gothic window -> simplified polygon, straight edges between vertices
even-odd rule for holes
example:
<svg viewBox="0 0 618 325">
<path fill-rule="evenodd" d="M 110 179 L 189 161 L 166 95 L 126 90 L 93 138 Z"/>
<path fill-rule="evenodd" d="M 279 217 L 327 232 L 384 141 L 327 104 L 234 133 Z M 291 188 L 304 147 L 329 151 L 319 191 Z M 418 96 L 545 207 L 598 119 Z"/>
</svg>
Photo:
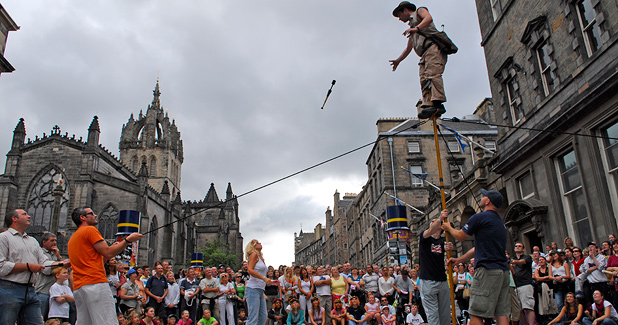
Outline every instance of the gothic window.
<svg viewBox="0 0 618 325">
<path fill-rule="evenodd" d="M 117 231 L 118 211 L 110 202 L 98 215 L 98 226 L 99 231 L 104 239 L 114 240 L 116 236 L 115 235 Z"/>
<path fill-rule="evenodd" d="M 156 140 L 162 140 L 163 138 L 163 131 L 161 123 L 157 120 L 156 123 Z"/>
<path fill-rule="evenodd" d="M 154 265 L 155 261 L 156 241 L 156 234 L 158 232 L 154 230 L 158 228 L 158 223 L 156 217 L 157 216 L 153 216 L 150 224 L 148 242 L 148 265 Z"/>
<path fill-rule="evenodd" d="M 137 139 L 141 141 L 142 139 L 143 141 L 144 132 L 145 128 L 143 126 L 139 129 L 138 134 L 138 135 Z"/>
<path fill-rule="evenodd" d="M 150 158 L 149 171 L 151 177 L 155 177 L 156 175 L 156 158 L 155 156 L 151 156 Z"/>
<path fill-rule="evenodd" d="M 57 230 L 61 232 L 65 231 L 66 221 L 68 210 L 68 204 L 70 196 L 69 189 L 66 183 L 66 179 L 61 171 L 51 167 L 47 172 L 43 173 L 34 184 L 29 193 L 27 203 L 27 211 L 31 218 L 31 225 L 28 229 L 28 234 L 37 235 L 52 230 L 52 222 L 54 209 L 58 203 L 60 208 L 57 222 Z"/>
<path fill-rule="evenodd" d="M 131 160 L 131 164 L 133 172 L 137 173 L 138 171 L 139 173 L 139 160 L 137 156 L 133 156 L 133 158 Z"/>
<path fill-rule="evenodd" d="M 556 158 L 556 163 L 558 172 L 559 182 L 561 187 L 562 199 L 565 213 L 570 219 L 573 231 L 578 239 L 580 243 L 586 243 L 592 241 L 594 237 L 592 233 L 593 228 L 591 227 L 586 198 L 584 193 L 580 171 L 574 150 L 571 149 Z"/>
<path fill-rule="evenodd" d="M 587 54 L 589 57 L 597 51 L 602 44 L 601 35 L 601 30 L 596 18 L 597 14 L 591 0 L 580 0 L 575 3 L 575 6 L 577 14 L 577 19 L 582 33 Z"/>
</svg>

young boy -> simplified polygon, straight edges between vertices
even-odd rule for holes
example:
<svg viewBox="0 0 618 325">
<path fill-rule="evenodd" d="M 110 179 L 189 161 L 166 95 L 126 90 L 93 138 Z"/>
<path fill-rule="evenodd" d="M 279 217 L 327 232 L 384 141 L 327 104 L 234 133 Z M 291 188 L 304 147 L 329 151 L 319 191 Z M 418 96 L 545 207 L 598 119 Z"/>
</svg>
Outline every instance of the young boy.
<svg viewBox="0 0 618 325">
<path fill-rule="evenodd" d="M 240 309 L 239 312 L 238 316 L 237 325 L 245 325 L 247 321 L 246 313 L 244 309 Z"/>
<path fill-rule="evenodd" d="M 53 270 L 56 277 L 56 282 L 51 286 L 50 291 L 49 318 L 56 318 L 63 322 L 68 321 L 69 319 L 70 302 L 74 302 L 73 294 L 69 286 L 66 284 L 69 276 L 68 268 L 63 267 L 59 267 Z"/>
<path fill-rule="evenodd" d="M 167 325 L 176 325 L 177 320 L 177 316 L 173 314 L 170 314 L 167 319 Z"/>
<path fill-rule="evenodd" d="M 424 322 L 423 318 L 421 316 L 418 311 L 419 309 L 418 305 L 414 304 L 412 304 L 410 313 L 407 315 L 406 320 L 407 325 L 419 325 Z"/>
<path fill-rule="evenodd" d="M 209 309 L 205 309 L 203 313 L 203 318 L 199 320 L 198 324 L 201 325 L 218 325 L 218 321 L 213 317 L 212 318 L 211 313 Z"/>
</svg>

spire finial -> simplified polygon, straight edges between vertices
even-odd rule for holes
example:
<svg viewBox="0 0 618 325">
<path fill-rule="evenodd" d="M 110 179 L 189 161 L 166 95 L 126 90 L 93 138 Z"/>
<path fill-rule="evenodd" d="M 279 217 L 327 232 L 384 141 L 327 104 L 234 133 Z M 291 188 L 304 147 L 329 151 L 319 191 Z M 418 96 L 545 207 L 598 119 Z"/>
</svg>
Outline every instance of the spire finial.
<svg viewBox="0 0 618 325">
<path fill-rule="evenodd" d="M 151 107 L 156 108 L 160 108 L 160 97 L 161 93 L 159 89 L 159 79 L 157 76 L 157 82 L 155 88 L 153 92 L 153 100 L 151 106 Z"/>
</svg>

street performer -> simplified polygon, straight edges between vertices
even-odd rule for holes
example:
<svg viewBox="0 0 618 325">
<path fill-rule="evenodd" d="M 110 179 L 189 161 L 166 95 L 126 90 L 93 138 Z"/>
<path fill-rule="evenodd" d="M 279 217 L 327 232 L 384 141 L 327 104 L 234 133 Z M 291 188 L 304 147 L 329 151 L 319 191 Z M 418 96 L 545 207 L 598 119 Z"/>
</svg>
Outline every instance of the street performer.
<svg viewBox="0 0 618 325">
<path fill-rule="evenodd" d="M 393 11 L 392 15 L 410 26 L 402 35 L 408 37 L 407 47 L 397 59 L 388 61 L 392 64 L 392 70 L 395 71 L 400 63 L 409 55 L 412 50 L 421 58 L 419 62 L 419 72 L 421 89 L 423 96 L 421 107 L 424 109 L 417 115 L 421 119 L 431 118 L 434 114 L 439 117 L 446 112 L 443 104 L 446 100 L 442 75 L 447 61 L 447 55 L 438 46 L 434 41 L 430 40 L 427 36 L 439 33 L 434 24 L 433 19 L 426 7 L 420 7 L 417 9 L 415 5 L 407 1 L 402 1 Z"/>
</svg>

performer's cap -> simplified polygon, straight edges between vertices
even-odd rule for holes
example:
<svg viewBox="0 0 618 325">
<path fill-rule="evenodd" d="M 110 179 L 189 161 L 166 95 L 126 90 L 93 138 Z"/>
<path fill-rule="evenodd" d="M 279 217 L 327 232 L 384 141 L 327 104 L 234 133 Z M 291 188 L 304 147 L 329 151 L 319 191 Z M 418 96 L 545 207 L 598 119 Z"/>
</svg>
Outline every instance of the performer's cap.
<svg viewBox="0 0 618 325">
<path fill-rule="evenodd" d="M 408 1 L 402 1 L 393 11 L 393 16 L 398 17 L 398 14 L 405 8 L 406 8 L 412 11 L 416 11 L 416 6 Z"/>
<path fill-rule="evenodd" d="M 498 208 L 500 208 L 503 202 L 503 197 L 498 191 L 492 190 L 488 191 L 484 189 L 480 189 L 483 196 L 487 196 L 492 204 Z"/>
</svg>

